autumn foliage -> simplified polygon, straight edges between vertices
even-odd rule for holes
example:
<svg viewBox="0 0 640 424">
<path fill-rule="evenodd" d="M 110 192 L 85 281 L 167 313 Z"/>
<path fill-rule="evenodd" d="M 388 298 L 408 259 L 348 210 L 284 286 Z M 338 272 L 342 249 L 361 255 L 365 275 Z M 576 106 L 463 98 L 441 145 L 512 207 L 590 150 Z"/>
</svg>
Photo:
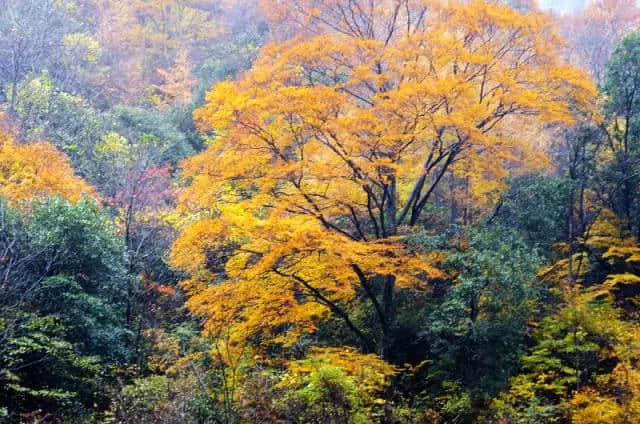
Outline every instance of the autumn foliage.
<svg viewBox="0 0 640 424">
<path fill-rule="evenodd" d="M 17 143 L 12 136 L 5 134 L 0 134 L 0 195 L 15 203 L 27 201 L 33 198 L 49 196 L 60 196 L 71 201 L 76 202 L 84 196 L 93 196 L 95 190 L 80 178 L 76 176 L 67 158 L 51 145 L 45 142 L 25 145 Z"/>
<path fill-rule="evenodd" d="M 393 320 L 393 299 L 395 290 L 428 290 L 428 281 L 440 275 L 425 257 L 406 251 L 401 240 L 421 219 L 421 213 L 446 171 L 467 179 L 477 202 L 490 202 L 504 187 L 504 180 L 514 166 L 541 167 L 545 158 L 534 152 L 530 140 L 520 138 L 511 128 L 541 121 L 572 123 L 570 107 L 588 108 L 595 90 L 581 72 L 562 63 L 554 49 L 560 43 L 548 19 L 537 13 L 523 15 L 504 5 L 476 1 L 471 3 L 411 2 L 407 9 L 386 1 L 352 19 L 339 14 L 343 1 L 282 3 L 275 6 L 298 17 L 301 25 L 314 30 L 308 37 L 291 39 L 266 47 L 252 69 L 238 81 L 220 83 L 207 94 L 207 103 L 194 114 L 201 130 L 216 129 L 216 142 L 205 152 L 185 162 L 183 176 L 191 181 L 180 197 L 179 211 L 189 217 L 172 253 L 173 264 L 189 272 L 192 278 L 184 284 L 192 311 L 207 318 L 206 329 L 231 325 L 238 339 L 257 336 L 288 344 L 315 328 L 319 319 L 331 313 L 346 321 L 367 350 L 386 349 L 383 342 L 377 346 L 352 324 L 343 306 L 362 292 L 375 305 L 381 327 L 387 331 Z M 385 296 L 380 302 L 373 294 L 382 286 Z"/>
</svg>

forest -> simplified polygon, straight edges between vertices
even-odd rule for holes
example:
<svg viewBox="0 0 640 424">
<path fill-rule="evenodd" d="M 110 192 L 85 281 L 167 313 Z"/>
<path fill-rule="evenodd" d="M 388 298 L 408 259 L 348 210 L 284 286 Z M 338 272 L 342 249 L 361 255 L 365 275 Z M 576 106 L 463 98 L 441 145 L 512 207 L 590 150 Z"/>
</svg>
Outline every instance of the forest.
<svg viewBox="0 0 640 424">
<path fill-rule="evenodd" d="M 0 423 L 245 424 L 260 423 L 379 424 L 640 424 L 640 8 L 635 0 L 589 0 L 583 7 L 547 9 L 532 0 L 0 0 Z"/>
</svg>

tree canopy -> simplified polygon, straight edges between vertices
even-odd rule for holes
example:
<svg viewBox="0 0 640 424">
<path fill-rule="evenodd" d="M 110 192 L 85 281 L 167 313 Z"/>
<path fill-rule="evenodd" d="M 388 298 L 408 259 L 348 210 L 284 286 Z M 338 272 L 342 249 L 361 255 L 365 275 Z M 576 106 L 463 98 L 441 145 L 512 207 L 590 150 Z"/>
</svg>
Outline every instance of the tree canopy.
<svg viewBox="0 0 640 424">
<path fill-rule="evenodd" d="M 509 129 L 514 125 L 528 125 L 531 117 L 543 122 L 571 122 L 570 105 L 588 109 L 595 89 L 581 72 L 562 63 L 553 48 L 556 37 L 547 19 L 539 14 L 522 15 L 507 6 L 477 2 L 469 4 L 418 4 L 406 11 L 382 6 L 373 12 L 380 24 L 361 29 L 366 13 L 353 22 L 339 18 L 331 25 L 311 14 L 302 16 L 316 32 L 307 38 L 274 44 L 264 50 L 252 69 L 240 81 L 219 83 L 206 96 L 207 103 L 193 114 L 201 130 L 215 129 L 218 135 L 212 147 L 184 163 L 184 176 L 192 181 L 181 195 L 177 209 L 200 217 L 186 226 L 171 252 L 173 263 L 191 273 L 192 279 L 185 284 L 193 310 L 208 317 L 207 328 L 215 336 L 218 325 L 237 325 L 238 338 L 277 336 L 275 341 L 289 343 L 302 333 L 315 330 L 318 318 L 328 313 L 340 316 L 360 339 L 365 350 L 388 350 L 388 341 L 373 342 L 351 321 L 342 305 L 362 292 L 374 306 L 385 338 L 394 324 L 395 289 L 424 289 L 441 274 L 426 257 L 404 249 L 402 238 L 422 220 L 422 211 L 447 172 L 468 180 L 470 193 L 478 203 L 487 203 L 503 189 L 508 167 L 539 168 L 545 158 L 535 152 L 530 139 L 520 138 Z M 206 282 L 220 275 L 225 281 L 207 286 Z M 211 252 L 219 258 L 212 262 Z"/>
</svg>

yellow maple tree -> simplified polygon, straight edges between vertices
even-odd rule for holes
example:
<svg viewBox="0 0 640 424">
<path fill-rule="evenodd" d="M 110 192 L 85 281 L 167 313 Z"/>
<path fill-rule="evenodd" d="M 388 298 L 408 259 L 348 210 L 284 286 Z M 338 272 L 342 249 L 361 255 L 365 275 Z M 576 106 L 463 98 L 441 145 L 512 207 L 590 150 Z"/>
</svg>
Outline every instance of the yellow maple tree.
<svg viewBox="0 0 640 424">
<path fill-rule="evenodd" d="M 67 158 L 52 145 L 44 142 L 23 145 L 16 143 L 12 136 L 5 133 L 0 133 L 0 196 L 7 199 L 12 203 L 18 204 L 34 198 L 48 196 L 60 196 L 74 202 L 79 200 L 86 195 L 94 195 L 94 189 L 83 180 L 76 176 Z"/>
<path fill-rule="evenodd" d="M 215 130 L 217 137 L 208 150 L 184 162 L 183 173 L 188 184 L 179 198 L 178 211 L 183 217 L 181 233 L 172 250 L 172 263 L 192 276 L 184 284 L 192 311 L 205 317 L 205 330 L 214 335 L 218 326 L 230 326 L 238 340 L 260 335 L 262 342 L 292 343 L 303 333 L 312 331 L 327 313 L 341 319 L 360 341 L 363 350 L 388 355 L 390 329 L 394 323 L 395 294 L 398 289 L 428 290 L 428 279 L 441 276 L 427 258 L 408 250 L 401 239 L 420 223 L 424 209 L 446 172 L 458 173 L 471 181 L 472 191 L 481 200 L 500 187 L 512 168 L 544 160 L 521 131 L 528 122 L 571 122 L 571 107 L 588 108 L 596 91 L 590 81 L 579 71 L 561 62 L 558 52 L 560 42 L 547 16 L 537 13 L 522 14 L 500 2 L 379 1 L 375 7 L 350 8 L 347 0 L 301 0 L 270 2 L 273 14 L 300 28 L 298 37 L 267 45 L 252 69 L 238 81 L 218 83 L 207 95 L 205 105 L 194 113 L 196 121 L 202 131 Z M 350 319 L 348 305 L 358 298 L 369 302 L 375 311 L 382 336 L 377 340 Z"/>
</svg>

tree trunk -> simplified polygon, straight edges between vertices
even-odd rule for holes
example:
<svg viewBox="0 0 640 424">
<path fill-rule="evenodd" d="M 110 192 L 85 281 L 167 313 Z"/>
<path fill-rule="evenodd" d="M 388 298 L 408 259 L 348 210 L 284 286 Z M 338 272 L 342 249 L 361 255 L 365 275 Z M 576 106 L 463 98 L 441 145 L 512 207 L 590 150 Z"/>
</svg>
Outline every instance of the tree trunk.
<svg viewBox="0 0 640 424">
<path fill-rule="evenodd" d="M 395 320 L 395 298 L 394 294 L 395 290 L 395 276 L 387 276 L 384 286 L 383 299 L 384 317 L 386 321 L 383 325 L 387 330 L 383 336 L 382 347 L 381 351 L 383 359 L 388 360 L 392 359 L 393 354 L 392 350 L 393 350 L 392 330 Z"/>
<path fill-rule="evenodd" d="M 9 116 L 14 116 L 15 112 L 15 107 L 17 100 L 17 77 L 14 73 L 14 79 L 13 77 L 12 85 L 10 103 L 8 111 Z"/>
</svg>

